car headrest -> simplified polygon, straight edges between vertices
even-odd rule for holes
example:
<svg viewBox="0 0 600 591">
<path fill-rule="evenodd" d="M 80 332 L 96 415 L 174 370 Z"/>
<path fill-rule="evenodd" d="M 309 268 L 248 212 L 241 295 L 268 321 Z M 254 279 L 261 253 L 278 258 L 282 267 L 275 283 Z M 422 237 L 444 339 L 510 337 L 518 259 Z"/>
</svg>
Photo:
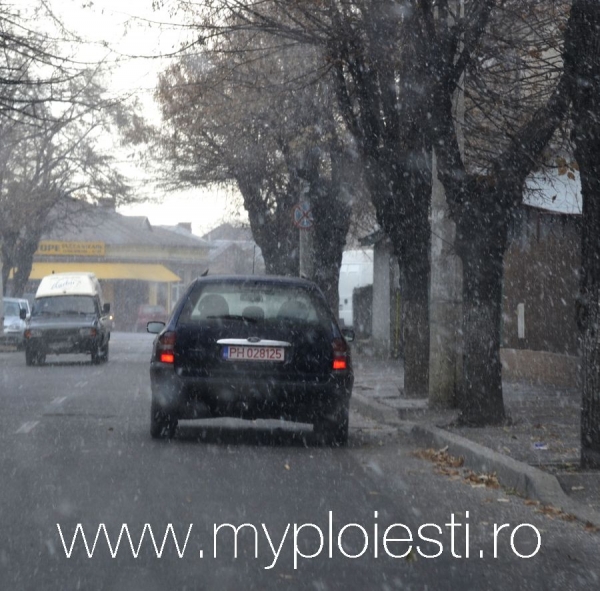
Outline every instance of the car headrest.
<svg viewBox="0 0 600 591">
<path fill-rule="evenodd" d="M 229 313 L 229 307 L 224 297 L 218 294 L 208 294 L 201 299 L 199 307 L 199 310 L 201 318 L 216 317 L 227 316 Z"/>
<path fill-rule="evenodd" d="M 307 306 L 303 302 L 296 300 L 290 300 L 283 303 L 280 308 L 278 314 L 278 318 L 288 318 L 295 319 L 304 320 L 308 318 L 309 311 Z"/>
</svg>

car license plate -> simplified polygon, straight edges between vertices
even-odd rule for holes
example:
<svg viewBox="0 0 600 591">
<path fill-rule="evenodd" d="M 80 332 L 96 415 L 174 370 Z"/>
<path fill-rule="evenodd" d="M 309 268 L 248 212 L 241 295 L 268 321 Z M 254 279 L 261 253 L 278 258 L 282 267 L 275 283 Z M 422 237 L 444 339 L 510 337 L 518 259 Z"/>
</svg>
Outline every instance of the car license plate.
<svg viewBox="0 0 600 591">
<path fill-rule="evenodd" d="M 284 347 L 270 347 L 248 346 L 232 346 L 230 345 L 223 348 L 223 359 L 231 361 L 267 361 L 280 362 L 284 361 Z"/>
</svg>

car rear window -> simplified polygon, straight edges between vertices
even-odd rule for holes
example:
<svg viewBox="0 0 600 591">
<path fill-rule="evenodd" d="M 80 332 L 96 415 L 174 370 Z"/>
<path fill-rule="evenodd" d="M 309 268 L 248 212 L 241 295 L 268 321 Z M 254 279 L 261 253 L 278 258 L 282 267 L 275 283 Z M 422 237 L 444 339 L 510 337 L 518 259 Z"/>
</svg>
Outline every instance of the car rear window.
<svg viewBox="0 0 600 591">
<path fill-rule="evenodd" d="M 204 322 L 212 319 L 243 318 L 256 321 L 275 321 L 330 325 L 331 319 L 325 304 L 317 294 L 301 287 L 267 284 L 253 283 L 214 283 L 198 286 L 190 293 L 177 323 Z"/>
</svg>

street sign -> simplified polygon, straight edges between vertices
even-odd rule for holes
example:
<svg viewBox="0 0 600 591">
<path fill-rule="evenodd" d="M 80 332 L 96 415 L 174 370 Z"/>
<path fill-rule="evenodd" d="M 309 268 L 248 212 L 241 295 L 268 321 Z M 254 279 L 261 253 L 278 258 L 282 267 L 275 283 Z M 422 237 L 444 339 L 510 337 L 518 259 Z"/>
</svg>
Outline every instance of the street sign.
<svg viewBox="0 0 600 591">
<path fill-rule="evenodd" d="M 313 217 L 311 208 L 309 202 L 301 202 L 294 206 L 293 211 L 293 222 L 295 226 L 301 229 L 310 229 L 313 224 Z"/>
</svg>

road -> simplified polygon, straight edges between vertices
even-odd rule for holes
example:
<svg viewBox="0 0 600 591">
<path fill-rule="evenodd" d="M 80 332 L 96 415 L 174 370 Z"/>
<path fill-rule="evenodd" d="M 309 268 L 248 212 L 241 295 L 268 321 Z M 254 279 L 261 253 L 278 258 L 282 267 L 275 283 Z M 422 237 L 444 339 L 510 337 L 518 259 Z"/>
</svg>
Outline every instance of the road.
<svg viewBox="0 0 600 591">
<path fill-rule="evenodd" d="M 174 441 L 153 441 L 149 435 L 149 335 L 114 333 L 109 364 L 93 367 L 86 358 L 62 357 L 42 367 L 25 367 L 24 354 L 0 352 L 0 589 L 37 590 L 105 589 L 130 591 L 228 589 L 384 590 L 581 589 L 600 589 L 600 537 L 578 524 L 551 519 L 508 491 L 471 486 L 460 479 L 437 473 L 431 463 L 415 456 L 415 449 L 406 437 L 352 412 L 350 443 L 347 449 L 326 449 L 313 442 L 310 426 L 282 425 L 277 422 L 244 423 L 233 421 L 182 423 Z M 214 528 L 224 524 L 243 527 L 238 536 L 237 559 L 232 528 L 223 526 L 214 537 Z M 96 533 L 101 531 L 90 559 L 81 539 L 81 529 L 91 551 Z M 124 523 L 131 537 L 131 548 L 124 529 L 118 552 L 113 550 Z M 170 523 L 180 550 L 169 533 L 161 554 L 161 544 Z M 494 525 L 509 524 L 498 533 L 494 558 Z M 115 558 L 107 545 L 104 530 L 108 533 Z M 468 524 L 469 558 L 465 553 Z M 71 547 L 78 523 L 82 527 Z M 152 544 L 150 530 L 156 539 L 157 551 Z"/>
</svg>

